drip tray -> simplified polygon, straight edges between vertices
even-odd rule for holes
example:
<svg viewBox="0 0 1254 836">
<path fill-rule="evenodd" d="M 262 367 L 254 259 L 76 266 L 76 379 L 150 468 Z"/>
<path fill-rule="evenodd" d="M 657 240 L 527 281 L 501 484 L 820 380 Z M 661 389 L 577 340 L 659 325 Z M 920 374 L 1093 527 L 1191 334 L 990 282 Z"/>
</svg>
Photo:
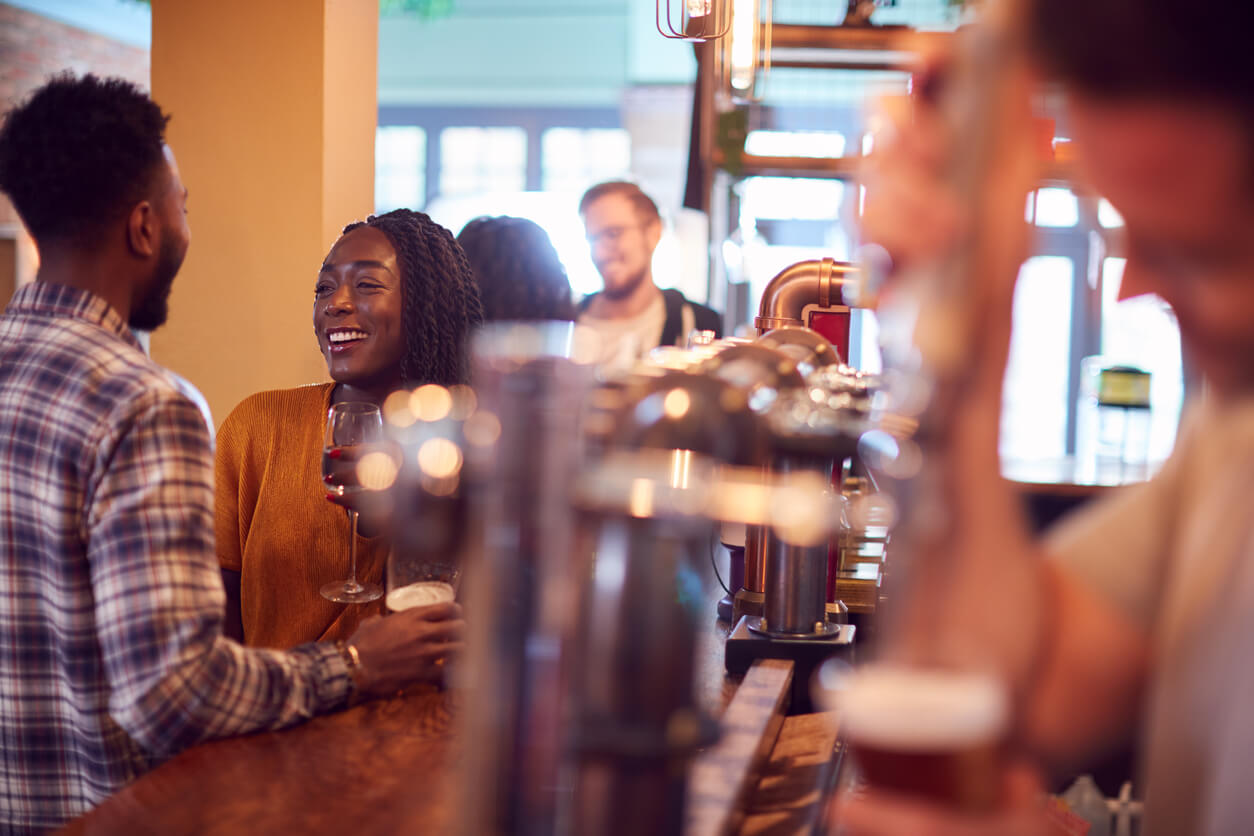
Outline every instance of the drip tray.
<svg viewBox="0 0 1254 836">
<path fill-rule="evenodd" d="M 815 669 L 830 657 L 838 656 L 852 663 L 854 659 L 854 639 L 856 628 L 850 624 L 828 625 L 835 632 L 829 635 L 801 638 L 777 637 L 757 632 L 749 624 L 760 620 L 752 616 L 743 616 L 727 639 L 725 647 L 725 668 L 729 676 L 742 676 L 756 659 L 771 658 L 792 660 L 795 665 L 789 714 L 809 713 L 813 710 L 810 695 L 810 683 Z"/>
</svg>

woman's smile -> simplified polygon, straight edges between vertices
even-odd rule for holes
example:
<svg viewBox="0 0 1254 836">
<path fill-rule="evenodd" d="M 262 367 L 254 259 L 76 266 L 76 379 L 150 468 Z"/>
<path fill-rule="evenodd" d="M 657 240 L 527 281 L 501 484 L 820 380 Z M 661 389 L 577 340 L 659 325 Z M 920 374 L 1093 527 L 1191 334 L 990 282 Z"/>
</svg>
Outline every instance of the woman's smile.
<svg viewBox="0 0 1254 836">
<path fill-rule="evenodd" d="M 327 347 L 330 352 L 338 354 L 347 352 L 358 346 L 369 337 L 368 333 L 360 328 L 352 327 L 336 327 L 326 330 L 326 337 Z"/>
</svg>

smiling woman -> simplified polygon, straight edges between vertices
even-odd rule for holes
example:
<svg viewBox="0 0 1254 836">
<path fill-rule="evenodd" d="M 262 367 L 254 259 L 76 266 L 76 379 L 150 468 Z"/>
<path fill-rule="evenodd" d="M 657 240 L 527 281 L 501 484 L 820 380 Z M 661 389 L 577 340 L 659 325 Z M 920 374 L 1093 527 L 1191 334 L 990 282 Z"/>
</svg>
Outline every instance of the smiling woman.
<svg viewBox="0 0 1254 836">
<path fill-rule="evenodd" d="M 314 330 L 331 376 L 338 384 L 335 400 L 378 400 L 377 390 L 391 391 L 401 380 L 401 364 L 405 351 L 402 329 L 403 294 L 395 250 L 385 235 L 373 226 L 360 226 L 346 233 L 334 246 L 321 267 L 316 286 L 313 313 Z"/>
<path fill-rule="evenodd" d="M 351 531 L 347 515 L 315 487 L 322 477 L 323 427 L 330 404 L 347 401 L 381 402 L 395 389 L 429 383 L 451 385 L 467 379 L 466 345 L 470 330 L 482 320 L 480 300 L 470 267 L 451 233 L 424 214 L 401 209 L 347 226 L 324 260 L 314 283 L 313 328 L 333 382 L 254 394 L 237 406 L 219 430 L 216 457 L 216 531 L 218 554 L 227 591 L 227 630 L 251 646 L 286 647 L 309 641 L 348 638 L 363 618 L 380 611 L 381 604 L 346 605 L 323 600 L 318 591 L 323 583 L 346 577 Z M 357 536 L 358 579 L 380 583 L 389 545 L 380 538 Z"/>
</svg>

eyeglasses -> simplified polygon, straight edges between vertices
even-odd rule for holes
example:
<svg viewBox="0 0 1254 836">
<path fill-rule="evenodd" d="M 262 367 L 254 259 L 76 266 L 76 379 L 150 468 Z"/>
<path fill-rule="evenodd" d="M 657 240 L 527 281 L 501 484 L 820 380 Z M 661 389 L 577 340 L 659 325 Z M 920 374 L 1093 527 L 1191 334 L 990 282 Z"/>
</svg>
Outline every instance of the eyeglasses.
<svg viewBox="0 0 1254 836">
<path fill-rule="evenodd" d="M 588 243 L 594 247 L 602 243 L 617 244 L 624 236 L 629 231 L 643 229 L 642 225 L 637 224 L 633 225 L 608 227 L 594 234 L 588 234 L 587 239 Z"/>
</svg>

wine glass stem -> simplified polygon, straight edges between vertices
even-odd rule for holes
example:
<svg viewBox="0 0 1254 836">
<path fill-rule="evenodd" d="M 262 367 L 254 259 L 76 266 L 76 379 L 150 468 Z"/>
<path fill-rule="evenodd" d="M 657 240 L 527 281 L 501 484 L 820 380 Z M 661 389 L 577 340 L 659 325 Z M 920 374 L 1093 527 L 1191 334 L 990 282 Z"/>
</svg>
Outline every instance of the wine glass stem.
<svg viewBox="0 0 1254 836">
<path fill-rule="evenodd" d="M 356 575 L 357 551 L 357 534 L 358 512 L 350 510 L 349 514 L 351 522 L 350 545 L 350 569 L 348 583 L 349 588 L 356 588 L 358 585 Z"/>
</svg>

